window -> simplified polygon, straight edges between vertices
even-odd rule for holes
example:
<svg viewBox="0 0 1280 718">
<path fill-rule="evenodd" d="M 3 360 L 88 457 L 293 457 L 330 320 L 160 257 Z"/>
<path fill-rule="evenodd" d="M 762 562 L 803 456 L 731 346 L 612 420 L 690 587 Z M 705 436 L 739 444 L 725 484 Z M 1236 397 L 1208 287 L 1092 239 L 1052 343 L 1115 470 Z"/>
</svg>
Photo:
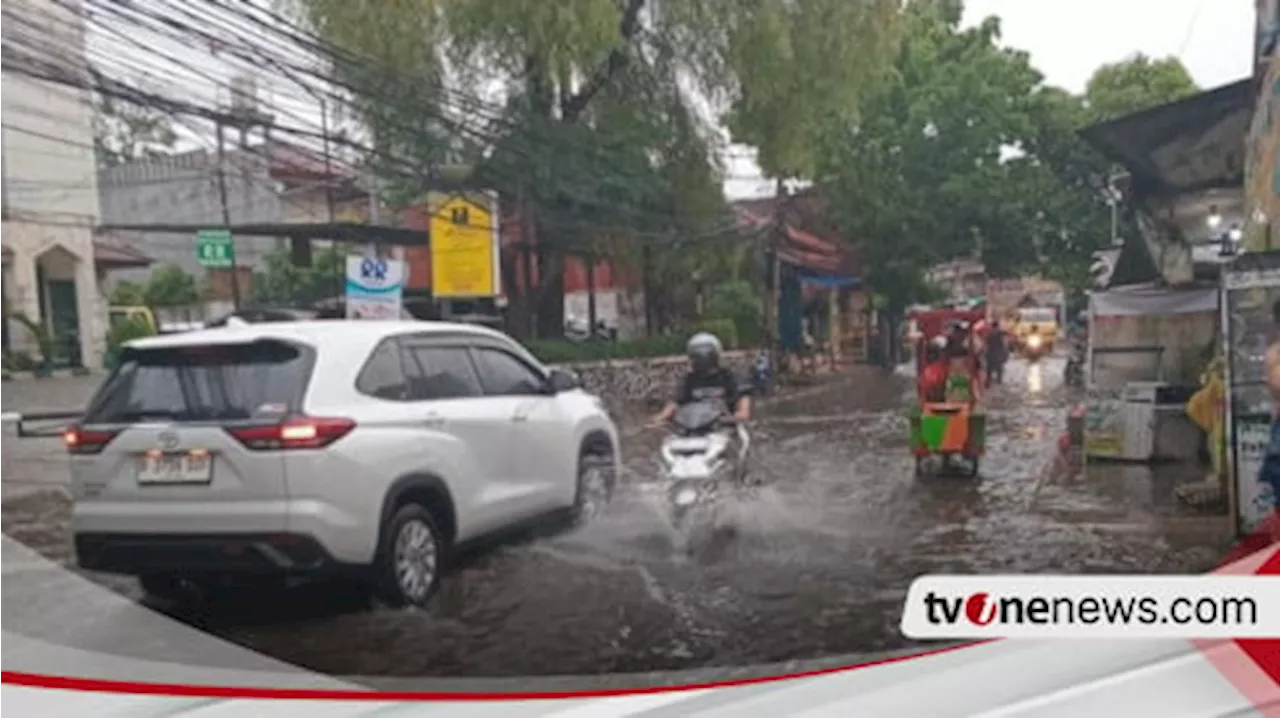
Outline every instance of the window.
<svg viewBox="0 0 1280 718">
<path fill-rule="evenodd" d="M 125 351 L 120 366 L 104 385 L 91 404 L 85 418 L 87 423 L 125 423 L 155 420 L 184 421 L 228 421 L 282 416 L 298 409 L 311 373 L 312 356 L 309 350 L 278 341 L 259 341 L 245 344 L 187 346 Z"/>
<path fill-rule="evenodd" d="M 485 393 L 490 395 L 511 396 L 543 394 L 544 378 L 525 363 L 508 353 L 492 349 L 476 349 L 475 355 Z"/>
<path fill-rule="evenodd" d="M 364 394 L 385 400 L 402 401 L 409 398 L 408 388 L 401 360 L 399 344 L 394 340 L 387 340 L 380 343 L 369 358 L 356 381 L 356 390 Z"/>
<path fill-rule="evenodd" d="M 409 394 L 412 400 L 438 400 L 474 397 L 482 395 L 480 384 L 465 348 L 421 345 L 404 346 L 403 359 L 408 376 Z"/>
</svg>

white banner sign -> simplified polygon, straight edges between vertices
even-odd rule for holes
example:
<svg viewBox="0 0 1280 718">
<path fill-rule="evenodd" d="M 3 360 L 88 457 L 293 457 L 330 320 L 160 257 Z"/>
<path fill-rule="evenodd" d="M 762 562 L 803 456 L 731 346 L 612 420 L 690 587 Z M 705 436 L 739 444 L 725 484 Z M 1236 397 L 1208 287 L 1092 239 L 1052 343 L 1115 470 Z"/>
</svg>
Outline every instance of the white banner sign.
<svg viewBox="0 0 1280 718">
<path fill-rule="evenodd" d="M 348 319 L 397 319 L 401 317 L 406 264 L 400 260 L 373 257 L 349 256 L 346 262 L 346 315 Z"/>
</svg>

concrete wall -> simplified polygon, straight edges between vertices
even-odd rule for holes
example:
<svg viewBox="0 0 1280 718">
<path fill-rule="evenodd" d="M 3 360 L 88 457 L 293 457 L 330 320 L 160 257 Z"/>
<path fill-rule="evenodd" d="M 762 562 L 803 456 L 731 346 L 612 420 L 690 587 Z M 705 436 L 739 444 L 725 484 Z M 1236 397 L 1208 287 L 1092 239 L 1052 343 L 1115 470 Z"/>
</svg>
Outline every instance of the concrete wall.
<svg viewBox="0 0 1280 718">
<path fill-rule="evenodd" d="M 92 115 L 87 92 L 18 75 L 13 63 L 7 61 L 0 77 L 4 121 L 0 141 L 2 145 L 5 219 L 1 230 L 5 247 L 13 253 L 3 290 L 13 309 L 35 319 L 40 317 L 36 265 L 44 257 L 46 274 L 55 279 L 51 272 L 76 281 L 81 355 L 88 364 L 98 363 L 104 349 L 105 315 L 94 266 L 93 230 L 99 214 L 93 146 Z M 38 62 L 54 63 L 69 72 L 83 71 L 83 54 L 73 50 L 84 47 L 84 29 L 79 16 L 63 4 L 28 0 L 7 0 L 4 12 L 23 18 L 24 32 L 13 42 L 16 53 Z M 17 323 L 9 326 L 14 350 L 31 350 L 28 333 Z M 47 37 L 27 37 L 41 27 Z"/>
<path fill-rule="evenodd" d="M 172 156 L 141 160 L 103 170 L 99 176 L 103 224 L 141 224 L 160 223 L 204 225 L 215 229 L 223 224 L 221 203 L 217 180 L 216 154 L 205 149 Z M 269 177 L 266 158 L 255 151 L 228 150 L 226 173 L 227 200 L 232 224 L 283 221 L 283 212 L 276 185 Z M 116 236 L 152 257 L 158 265 L 173 264 L 198 277 L 205 277 L 206 271 L 195 256 L 196 239 L 195 235 L 152 232 L 118 232 Z M 268 253 L 286 245 L 278 239 L 267 237 L 240 237 L 235 241 L 238 265 L 260 269 Z M 113 283 L 121 280 L 144 281 L 151 269 L 135 269 L 113 272 Z"/>
<path fill-rule="evenodd" d="M 599 395 L 614 409 L 638 405 L 656 406 L 664 402 L 674 394 L 678 382 L 688 370 L 688 360 L 682 356 L 605 362 L 598 362 L 564 365 L 578 373 L 588 391 Z M 725 352 L 724 363 L 740 377 L 745 377 L 750 369 L 755 355 L 750 352 Z"/>
</svg>

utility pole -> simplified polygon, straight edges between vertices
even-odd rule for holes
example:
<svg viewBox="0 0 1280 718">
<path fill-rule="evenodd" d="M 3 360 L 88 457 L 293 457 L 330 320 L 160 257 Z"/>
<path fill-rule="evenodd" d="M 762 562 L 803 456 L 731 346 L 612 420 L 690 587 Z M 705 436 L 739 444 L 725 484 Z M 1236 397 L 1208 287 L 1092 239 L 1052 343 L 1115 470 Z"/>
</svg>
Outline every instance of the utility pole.
<svg viewBox="0 0 1280 718">
<path fill-rule="evenodd" d="M 779 312 L 780 304 L 780 270 L 779 253 L 785 231 L 785 218 L 784 205 L 788 196 L 784 179 L 779 177 L 776 181 L 773 225 L 770 229 L 767 244 L 766 256 L 767 288 L 764 312 L 766 327 L 765 335 L 768 346 L 770 365 L 776 373 L 779 366 L 780 352 Z"/>
<path fill-rule="evenodd" d="M 235 236 L 232 232 L 231 220 L 227 194 L 225 163 L 225 123 L 220 117 L 216 123 L 217 161 L 217 179 L 223 226 L 230 234 L 230 251 L 231 257 L 230 278 L 232 294 L 233 308 L 238 311 L 241 302 L 235 246 Z"/>
<path fill-rule="evenodd" d="M 336 214 L 333 191 L 330 139 L 329 134 L 327 104 L 322 96 L 319 101 L 321 113 L 325 179 L 324 178 L 327 215 L 327 220 L 332 232 L 336 219 Z M 340 246 L 336 237 L 330 234 L 331 250 L 335 256 L 334 271 L 334 300 L 342 299 L 343 294 L 343 280 L 346 272 L 343 260 L 345 253 L 340 251 Z"/>
</svg>

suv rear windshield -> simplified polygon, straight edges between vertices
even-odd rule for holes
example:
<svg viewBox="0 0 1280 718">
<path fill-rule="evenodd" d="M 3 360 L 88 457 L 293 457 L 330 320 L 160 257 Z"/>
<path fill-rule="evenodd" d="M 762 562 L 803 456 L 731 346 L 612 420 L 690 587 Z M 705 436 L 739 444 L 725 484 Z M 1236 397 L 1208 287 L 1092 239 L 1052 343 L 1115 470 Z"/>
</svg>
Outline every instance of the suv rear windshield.
<svg viewBox="0 0 1280 718">
<path fill-rule="evenodd" d="M 311 372 L 313 357 L 311 349 L 279 341 L 261 340 L 250 343 L 200 345 L 124 351 L 120 365 L 99 391 L 85 415 L 85 423 L 125 423 L 147 421 L 229 421 L 279 417 L 298 409 Z"/>
</svg>

